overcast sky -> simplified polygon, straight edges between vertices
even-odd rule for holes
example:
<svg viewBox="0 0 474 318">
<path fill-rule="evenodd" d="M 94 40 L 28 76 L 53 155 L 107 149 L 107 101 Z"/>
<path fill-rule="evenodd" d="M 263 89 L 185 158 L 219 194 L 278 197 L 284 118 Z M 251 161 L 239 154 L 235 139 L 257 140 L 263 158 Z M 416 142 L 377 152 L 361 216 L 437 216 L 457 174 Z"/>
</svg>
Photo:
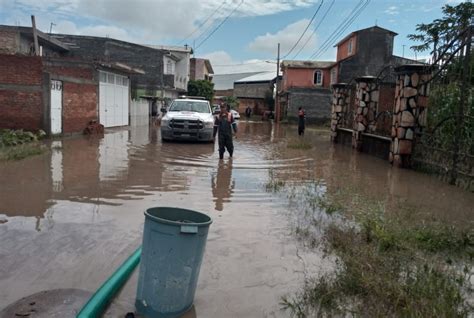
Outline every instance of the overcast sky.
<svg viewBox="0 0 474 318">
<path fill-rule="evenodd" d="M 275 64 L 277 43 L 281 43 L 281 55 L 287 59 L 302 59 L 335 60 L 335 51 L 333 44 L 351 32 L 377 24 L 399 34 L 395 39 L 394 54 L 414 58 L 414 53 L 408 48 L 413 44 L 407 39 L 407 35 L 414 32 L 418 23 L 428 23 L 442 16 L 441 7 L 447 3 L 456 4 L 460 2 L 456 0 L 289 0 L 264 0 L 113 0 L 0 0 L 0 24 L 17 25 L 31 25 L 30 15 L 35 14 L 38 28 L 48 33 L 53 22 L 52 33 L 64 33 L 110 37 L 137 43 L 171 45 L 190 45 L 195 47 L 195 57 L 209 57 L 216 73 L 226 73 L 277 69 Z M 288 54 L 306 28 L 306 33 L 292 52 Z M 347 18 L 354 10 L 360 14 L 349 22 Z M 311 25 L 311 19 L 316 12 Z"/>
</svg>

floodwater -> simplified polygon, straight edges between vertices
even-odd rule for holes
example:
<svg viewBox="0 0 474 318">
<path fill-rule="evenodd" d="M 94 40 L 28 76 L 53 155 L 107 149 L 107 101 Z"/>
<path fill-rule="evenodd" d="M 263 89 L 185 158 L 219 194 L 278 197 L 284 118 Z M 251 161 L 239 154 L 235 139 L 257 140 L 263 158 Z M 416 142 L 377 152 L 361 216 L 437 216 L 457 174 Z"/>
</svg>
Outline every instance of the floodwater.
<svg viewBox="0 0 474 318">
<path fill-rule="evenodd" d="M 308 129 L 304 139 L 314 146 L 308 150 L 289 149 L 287 144 L 297 140 L 296 127 L 278 126 L 267 123 L 242 121 L 239 125 L 239 133 L 235 141 L 235 158 L 219 161 L 215 144 L 161 143 L 159 129 L 146 126 L 111 129 L 102 137 L 79 137 L 59 139 L 49 143 L 51 149 L 47 153 L 20 161 L 0 163 L 0 310 L 20 298 L 46 290 L 73 288 L 92 292 L 140 245 L 145 209 L 156 206 L 172 206 L 193 209 L 206 213 L 213 218 L 196 294 L 193 317 L 287 317 L 289 313 L 281 311 L 279 303 L 282 296 L 298 290 L 307 275 L 324 273 L 332 268 L 334 262 L 316 250 L 308 250 L 295 239 L 291 229 L 292 215 L 299 212 L 288 210 L 285 194 L 266 191 L 266 185 L 276 179 L 297 184 L 316 180 L 324 185 L 324 191 L 333 191 L 348 185 L 357 192 L 379 198 L 390 207 L 392 202 L 401 200 L 414 207 L 446 221 L 473 224 L 474 194 L 440 182 L 434 177 L 411 171 L 394 169 L 385 161 L 362 154 L 356 154 L 350 148 L 330 144 L 328 131 Z M 136 271 L 116 300 L 106 316 L 118 317 L 133 309 L 137 277 Z"/>
</svg>

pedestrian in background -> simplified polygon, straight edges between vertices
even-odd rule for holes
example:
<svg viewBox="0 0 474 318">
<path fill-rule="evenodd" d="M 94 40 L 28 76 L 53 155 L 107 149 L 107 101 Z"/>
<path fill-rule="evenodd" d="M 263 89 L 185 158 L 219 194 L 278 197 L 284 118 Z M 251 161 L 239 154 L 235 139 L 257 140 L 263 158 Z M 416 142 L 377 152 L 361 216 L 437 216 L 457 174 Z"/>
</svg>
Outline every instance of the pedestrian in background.
<svg viewBox="0 0 474 318">
<path fill-rule="evenodd" d="M 303 108 L 301 107 L 299 107 L 298 110 L 298 135 L 300 136 L 304 135 L 305 125 L 305 112 Z"/>
<path fill-rule="evenodd" d="M 214 125 L 214 139 L 217 133 L 218 134 L 219 156 L 220 159 L 222 159 L 226 149 L 228 152 L 230 157 L 232 158 L 234 149 L 233 142 L 233 134 L 237 133 L 237 126 L 235 121 L 230 111 L 230 107 L 223 103 L 220 107 L 220 113 L 216 117 Z"/>
<path fill-rule="evenodd" d="M 251 107 L 249 106 L 248 105 L 245 111 L 245 112 L 247 119 L 250 119 L 252 111 Z"/>
</svg>

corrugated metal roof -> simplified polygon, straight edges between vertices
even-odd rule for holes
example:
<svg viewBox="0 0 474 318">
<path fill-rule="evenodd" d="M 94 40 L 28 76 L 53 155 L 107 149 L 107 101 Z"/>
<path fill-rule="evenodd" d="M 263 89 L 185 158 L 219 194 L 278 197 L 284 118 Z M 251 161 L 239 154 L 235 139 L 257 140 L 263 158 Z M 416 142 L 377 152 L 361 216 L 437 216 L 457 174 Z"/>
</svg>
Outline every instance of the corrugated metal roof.
<svg viewBox="0 0 474 318">
<path fill-rule="evenodd" d="M 236 83 L 251 82 L 269 82 L 275 79 L 276 75 L 276 72 L 272 72 L 274 71 L 270 72 L 265 72 L 254 75 L 240 79 L 240 80 L 235 81 Z"/>
<path fill-rule="evenodd" d="M 214 84 L 214 90 L 226 90 L 233 89 L 234 85 L 234 82 L 247 77 L 261 73 L 262 72 L 246 72 L 248 73 L 244 73 L 222 74 L 214 74 L 212 80 Z"/>
<path fill-rule="evenodd" d="M 281 66 L 283 67 L 300 68 L 328 68 L 336 64 L 336 62 L 332 61 L 311 61 L 291 60 L 285 60 L 281 62 Z"/>
</svg>

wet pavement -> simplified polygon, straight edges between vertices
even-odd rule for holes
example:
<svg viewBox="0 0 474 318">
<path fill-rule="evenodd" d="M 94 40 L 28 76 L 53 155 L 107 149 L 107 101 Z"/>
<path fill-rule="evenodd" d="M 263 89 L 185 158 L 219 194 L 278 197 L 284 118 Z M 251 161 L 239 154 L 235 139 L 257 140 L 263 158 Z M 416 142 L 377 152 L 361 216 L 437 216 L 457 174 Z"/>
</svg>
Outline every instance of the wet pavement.
<svg viewBox="0 0 474 318">
<path fill-rule="evenodd" d="M 196 294 L 193 317 L 285 317 L 289 314 L 280 310 L 280 297 L 298 289 L 307 274 L 325 272 L 331 269 L 333 261 L 317 251 L 304 248 L 296 240 L 291 230 L 292 215 L 299 212 L 288 210 L 284 194 L 266 191 L 266 184 L 276 179 L 286 182 L 303 183 L 318 179 L 324 191 L 334 191 L 341 187 L 350 186 L 357 192 L 379 198 L 390 208 L 392 202 L 403 200 L 418 210 L 427 211 L 437 218 L 466 225 L 474 221 L 474 195 L 443 183 L 434 177 L 411 171 L 394 169 L 385 161 L 362 154 L 356 154 L 349 148 L 329 143 L 329 131 L 308 129 L 304 139 L 314 146 L 308 150 L 289 149 L 286 144 L 297 139 L 295 127 L 275 126 L 270 123 L 239 122 L 239 133 L 235 141 L 235 159 L 219 161 L 215 144 L 162 143 L 158 129 L 146 127 L 130 127 L 110 130 L 102 137 L 75 137 L 51 141 L 50 152 L 16 162 L 0 162 L 0 310 L 23 297 L 46 290 L 71 289 L 93 292 L 140 244 L 145 209 L 155 206 L 172 206 L 192 209 L 207 213 L 213 218 Z M 137 277 L 136 271 L 105 316 L 121 317 L 133 308 Z"/>
</svg>

